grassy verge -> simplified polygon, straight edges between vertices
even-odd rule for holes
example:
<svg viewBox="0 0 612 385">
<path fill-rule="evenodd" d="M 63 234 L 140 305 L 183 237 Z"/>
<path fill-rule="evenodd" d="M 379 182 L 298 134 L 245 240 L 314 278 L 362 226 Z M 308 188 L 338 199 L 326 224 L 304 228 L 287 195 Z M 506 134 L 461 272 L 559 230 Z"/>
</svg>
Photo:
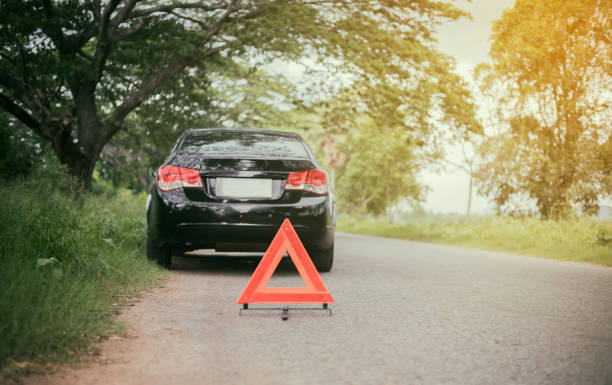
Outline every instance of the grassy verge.
<svg viewBox="0 0 612 385">
<path fill-rule="evenodd" d="M 404 223 L 392 224 L 381 220 L 353 218 L 342 216 L 338 219 L 337 230 L 353 233 L 454 245 L 543 257 L 564 260 L 587 262 L 612 267 L 612 222 L 598 222 L 585 219 L 577 219 L 562 221 L 544 221 L 534 218 L 487 217 L 466 222 L 456 222 Z"/>
<path fill-rule="evenodd" d="M 43 363 L 62 362 L 92 348 L 95 342 L 117 330 L 117 325 L 111 317 L 125 301 L 164 277 L 163 271 L 145 259 L 145 198 L 135 196 L 127 190 L 67 197 L 52 179 L 61 180 L 61 175 L 39 175 L 32 178 L 0 186 L 2 201 L 2 214 L 0 218 L 0 346 L 0 377 L 26 371 Z"/>
</svg>

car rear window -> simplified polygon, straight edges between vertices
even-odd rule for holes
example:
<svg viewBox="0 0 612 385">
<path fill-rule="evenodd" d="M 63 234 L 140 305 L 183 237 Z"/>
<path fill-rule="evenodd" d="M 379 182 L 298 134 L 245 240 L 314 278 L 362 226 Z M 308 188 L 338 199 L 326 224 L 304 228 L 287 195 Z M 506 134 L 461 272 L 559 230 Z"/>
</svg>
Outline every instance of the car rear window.
<svg viewBox="0 0 612 385">
<path fill-rule="evenodd" d="M 186 137 L 178 151 L 179 155 L 223 156 L 236 157 L 240 158 L 245 157 L 270 157 L 289 158 L 308 159 L 309 157 L 304 143 L 301 138 L 270 133 L 254 132 L 246 131 L 221 130 L 199 133 L 194 133 Z"/>
</svg>

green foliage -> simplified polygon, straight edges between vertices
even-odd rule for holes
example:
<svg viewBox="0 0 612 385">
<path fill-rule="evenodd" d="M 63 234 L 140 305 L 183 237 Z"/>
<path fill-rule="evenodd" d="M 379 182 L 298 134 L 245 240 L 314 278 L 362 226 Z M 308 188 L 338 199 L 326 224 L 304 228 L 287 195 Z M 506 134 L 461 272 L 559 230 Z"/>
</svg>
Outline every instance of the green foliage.
<svg viewBox="0 0 612 385">
<path fill-rule="evenodd" d="M 612 132 L 610 128 L 610 119 L 612 76 L 609 69 L 612 50 L 609 39 L 611 2 L 603 0 L 567 0 L 537 1 L 519 0 L 494 24 L 491 51 L 492 64 L 479 69 L 483 88 L 495 98 L 499 107 L 495 116 L 502 130 L 482 146 L 481 152 L 486 162 L 479 172 L 481 191 L 494 197 L 500 208 L 518 194 L 527 194 L 535 200 L 540 214 L 544 218 L 561 216 L 569 212 L 572 204 L 579 204 L 584 212 L 596 212 L 599 197 L 612 194 Z"/>
<path fill-rule="evenodd" d="M 461 79 L 452 72 L 453 61 L 436 51 L 433 29 L 441 22 L 467 15 L 449 3 L 431 0 L 366 2 L 361 1 L 325 2 L 274 0 L 251 2 L 211 2 L 179 3 L 106 1 L 98 2 L 28 2 L 21 0 L 9 0 L 1 4 L 0 17 L 0 106 L 52 144 L 54 150 L 69 172 L 88 186 L 95 164 L 104 146 L 124 127 L 132 131 L 131 138 L 119 138 L 106 158 L 107 163 L 118 153 L 126 159 L 143 159 L 142 163 L 154 163 L 143 154 L 146 145 L 134 154 L 130 145 L 161 127 L 165 128 L 163 138 L 171 137 L 167 128 L 183 130 L 195 125 L 221 123 L 223 118 L 215 115 L 218 107 L 228 107 L 226 122 L 259 122 L 263 108 L 272 104 L 261 102 L 288 93 L 272 82 L 261 83 L 247 91 L 260 96 L 253 98 L 240 98 L 241 91 L 228 94 L 210 88 L 219 73 L 234 76 L 246 76 L 233 70 L 244 63 L 264 63 L 274 58 L 319 60 L 329 72 L 341 72 L 340 78 L 351 79 L 348 88 L 359 91 L 345 100 L 343 110 L 348 111 L 355 107 L 384 128 L 402 127 L 414 136 L 413 141 L 427 143 L 437 119 L 462 132 L 479 130 L 469 96 Z M 339 87 L 328 81 L 329 88 L 314 83 L 315 94 L 334 95 Z M 128 167 L 112 165 L 107 168 L 116 180 Z M 127 116 L 137 110 L 138 116 Z"/>
<path fill-rule="evenodd" d="M 97 338 L 108 333 L 112 325 L 111 314 L 128 296 L 135 294 L 161 277 L 159 269 L 144 257 L 145 231 L 144 196 L 135 196 L 127 190 L 120 190 L 111 196 L 86 194 L 70 197 L 61 192 L 62 172 L 55 167 L 37 171 L 32 177 L 0 186 L 0 193 L 4 200 L 3 213 L 0 217 L 0 293 L 0 368 L 9 362 L 61 360 L 90 347 Z"/>
<path fill-rule="evenodd" d="M 420 189 L 413 177 L 421 167 L 441 152 L 440 139 L 448 129 L 454 139 L 460 139 L 483 130 L 475 117 L 474 106 L 464 81 L 453 72 L 454 61 L 437 51 L 432 33 L 434 27 L 443 20 L 453 20 L 467 15 L 452 5 L 440 2 L 382 2 L 378 4 L 357 1 L 335 3 L 328 7 L 324 4 L 319 7 L 323 19 L 333 12 L 335 19 L 331 33 L 323 33 L 326 52 L 336 52 L 343 61 L 336 70 L 347 76 L 329 84 L 335 96 L 315 104 L 310 108 L 323 132 L 316 142 L 335 142 L 346 163 L 333 166 L 328 163 L 332 172 L 338 172 L 336 188 L 341 209 L 352 212 L 380 214 L 403 197 L 415 202 L 420 199 Z M 337 159 L 326 152 L 325 157 Z"/>
<path fill-rule="evenodd" d="M 341 89 L 329 103 L 330 108 L 323 109 L 324 115 L 323 123 L 333 134 L 344 133 L 358 128 L 357 118 L 367 115 L 384 135 L 389 130 L 402 129 L 415 150 L 427 157 L 440 152 L 439 139 L 443 132 L 452 131 L 455 137 L 462 138 L 472 132 L 481 133 L 482 127 L 475 117 L 475 109 L 465 83 L 462 78 L 453 72 L 454 60 L 438 51 L 433 36 L 433 29 L 442 21 L 454 20 L 468 15 L 451 5 L 442 2 L 418 1 L 414 2 L 385 2 L 381 7 L 368 2 L 345 2 L 338 6 L 334 4 L 334 12 L 341 19 L 334 24 L 334 32 L 327 37 L 334 47 L 341 51 L 345 62 L 342 71 L 352 75 L 350 83 Z"/>
<path fill-rule="evenodd" d="M 414 175 L 415 161 L 413 151 L 407 134 L 399 128 L 383 130 L 375 126 L 371 119 L 366 118 L 361 120 L 357 128 L 349 133 L 342 150 L 349 155 L 346 163 L 339 172 L 337 187 L 339 209 L 345 211 L 363 213 L 382 214 L 401 198 L 409 198 L 415 201 L 419 200 L 420 190 Z"/>
<path fill-rule="evenodd" d="M 337 223 L 337 230 L 361 234 L 447 244 L 530 255 L 561 260 L 586 262 L 612 267 L 612 245 L 609 241 L 612 237 L 612 222 L 599 222 L 583 218 L 552 222 L 529 217 L 518 218 L 508 217 L 485 217 L 466 222 L 458 221 L 397 223 L 393 224 L 380 220 L 341 216 Z"/>
<path fill-rule="evenodd" d="M 95 164 L 104 146 L 124 126 L 131 126 L 126 120 L 131 112 L 142 106 L 139 116 L 132 120 L 148 125 L 143 129 L 132 129 L 141 136 L 161 126 L 176 128 L 181 123 L 181 130 L 212 121 L 207 115 L 210 99 L 208 88 L 216 70 L 232 63 L 234 58 L 257 49 L 274 51 L 280 49 L 288 55 L 299 47 L 293 40 L 290 45 L 287 35 L 279 32 L 282 23 L 270 23 L 266 18 L 273 18 L 288 2 L 275 0 L 256 2 L 215 2 L 175 3 L 111 1 L 92 2 L 30 2 L 19 0 L 8 0 L 0 5 L 0 106 L 51 144 L 60 161 L 67 166 L 66 170 L 88 189 Z M 260 27 L 276 36 L 264 39 Z M 305 7 L 315 11 L 303 3 L 292 8 L 299 11 Z M 127 158 L 135 157 L 127 150 L 121 155 Z M 115 167 L 113 179 L 121 173 Z"/>
<path fill-rule="evenodd" d="M 12 120 L 8 114 L 0 112 L 0 180 L 4 179 L 9 180 L 18 176 L 26 175 L 31 171 L 34 166 L 44 160 L 45 156 L 48 152 L 44 143 L 29 130 L 22 125 Z"/>
<path fill-rule="evenodd" d="M 268 127 L 280 124 L 285 120 L 286 109 L 291 107 L 290 85 L 281 77 L 273 77 L 262 71 L 241 63 L 225 61 L 222 66 L 210 68 L 214 82 L 210 84 L 207 76 L 201 76 L 190 79 L 180 79 L 173 83 L 160 86 L 161 92 L 159 96 L 146 102 L 126 120 L 124 130 L 117 133 L 103 151 L 98 166 L 101 177 L 111 181 L 115 187 L 126 186 L 135 191 L 148 190 L 152 171 L 162 163 L 172 146 L 183 131 L 190 128 L 198 128 L 228 126 L 249 127 Z M 288 106 L 282 109 L 275 104 L 283 104 Z"/>
</svg>

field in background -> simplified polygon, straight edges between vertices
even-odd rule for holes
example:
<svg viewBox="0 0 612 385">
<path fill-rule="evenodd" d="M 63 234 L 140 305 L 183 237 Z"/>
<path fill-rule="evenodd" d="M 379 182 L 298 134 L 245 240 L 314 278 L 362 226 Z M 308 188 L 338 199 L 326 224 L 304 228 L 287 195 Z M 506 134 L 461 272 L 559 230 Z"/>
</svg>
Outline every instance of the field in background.
<svg viewBox="0 0 612 385">
<path fill-rule="evenodd" d="M 46 170 L 31 178 L 0 185 L 0 195 L 3 201 L 0 227 L 0 377 L 18 375 L 37 367 L 36 363 L 60 362 L 92 349 L 94 343 L 121 327 L 111 319 L 121 305 L 164 277 L 164 272 L 145 258 L 145 195 L 136 196 L 127 190 L 114 190 L 96 184 L 94 193 L 68 194 L 61 188 L 63 177 L 60 171 Z"/>
<path fill-rule="evenodd" d="M 558 221 L 544 221 L 534 218 L 490 217 L 477 218 L 464 223 L 460 221 L 445 221 L 390 223 L 385 221 L 368 218 L 352 218 L 342 214 L 338 219 L 337 230 L 352 233 L 454 245 L 500 251 L 564 260 L 585 262 L 607 266 L 612 266 L 612 221 L 594 221 L 586 219 L 577 219 Z"/>
</svg>

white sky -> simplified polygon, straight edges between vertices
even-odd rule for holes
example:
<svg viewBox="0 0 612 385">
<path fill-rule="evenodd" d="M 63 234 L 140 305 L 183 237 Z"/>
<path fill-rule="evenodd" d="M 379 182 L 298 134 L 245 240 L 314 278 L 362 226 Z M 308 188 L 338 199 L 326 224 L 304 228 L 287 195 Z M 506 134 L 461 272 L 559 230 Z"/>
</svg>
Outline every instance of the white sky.
<svg viewBox="0 0 612 385">
<path fill-rule="evenodd" d="M 442 25 L 438 31 L 439 46 L 442 52 L 454 57 L 457 63 L 457 71 L 467 80 L 473 84 L 472 75 L 473 70 L 476 65 L 488 60 L 488 54 L 490 46 L 489 38 L 491 33 L 492 21 L 501 17 L 503 10 L 513 6 L 515 0 L 474 0 L 470 3 L 464 0 L 454 3 L 472 14 L 473 20 L 463 19 L 459 21 Z M 436 212 L 449 213 L 453 212 L 464 213 L 467 205 L 469 179 L 466 173 L 448 166 L 445 171 L 437 173 L 432 170 L 426 170 L 421 173 L 421 182 L 431 187 L 423 206 L 426 210 Z M 494 206 L 485 198 L 474 193 L 472 200 L 472 213 L 484 213 L 492 210 Z M 449 149 L 447 159 L 460 163 L 462 158 L 461 151 L 457 149 Z"/>
</svg>

